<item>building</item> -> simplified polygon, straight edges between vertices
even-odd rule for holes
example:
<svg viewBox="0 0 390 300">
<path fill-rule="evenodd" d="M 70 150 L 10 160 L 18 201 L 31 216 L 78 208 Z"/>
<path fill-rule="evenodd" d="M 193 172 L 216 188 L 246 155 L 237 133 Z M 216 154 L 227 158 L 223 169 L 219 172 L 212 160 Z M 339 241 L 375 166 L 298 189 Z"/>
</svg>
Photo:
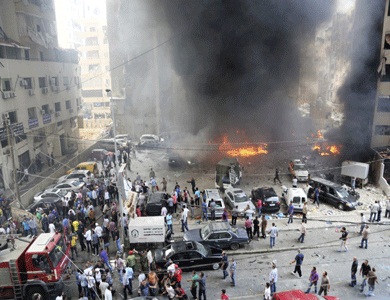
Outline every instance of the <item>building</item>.
<svg viewBox="0 0 390 300">
<path fill-rule="evenodd" d="M 10 0 L 0 2 L 0 113 L 3 118 L 9 121 L 9 132 L 5 129 L 5 124 L 0 125 L 0 189 L 13 187 L 13 174 L 12 152 L 15 158 L 15 167 L 23 170 L 27 168 L 31 174 L 35 171 L 37 157 L 44 163 L 48 163 L 51 157 L 56 158 L 76 151 L 79 135 L 77 117 L 81 102 L 80 68 L 78 64 L 78 53 L 73 50 L 65 50 L 58 47 L 55 11 L 53 0 Z"/>
</svg>

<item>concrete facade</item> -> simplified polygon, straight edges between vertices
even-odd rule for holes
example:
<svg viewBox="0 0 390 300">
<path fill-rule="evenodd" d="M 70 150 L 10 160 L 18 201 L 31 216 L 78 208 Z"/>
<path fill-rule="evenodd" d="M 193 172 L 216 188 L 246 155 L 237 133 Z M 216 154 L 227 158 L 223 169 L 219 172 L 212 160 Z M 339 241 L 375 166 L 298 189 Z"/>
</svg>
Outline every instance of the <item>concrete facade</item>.
<svg viewBox="0 0 390 300">
<path fill-rule="evenodd" d="M 56 158 L 76 151 L 79 134 L 78 130 L 77 117 L 81 102 L 80 68 L 78 64 L 78 56 L 76 51 L 58 48 L 55 13 L 53 1 L 17 0 L 0 2 L 0 102 L 0 114 L 9 120 L 11 131 L 10 140 L 14 144 L 15 168 L 23 169 L 28 168 L 30 173 L 34 172 L 36 158 L 38 154 L 43 163 L 48 163 L 52 154 Z M 11 148 L 8 142 L 6 131 L 2 122 L 0 129 L 1 134 L 0 159 L 0 189 L 6 189 L 14 186 L 11 153 Z"/>
</svg>

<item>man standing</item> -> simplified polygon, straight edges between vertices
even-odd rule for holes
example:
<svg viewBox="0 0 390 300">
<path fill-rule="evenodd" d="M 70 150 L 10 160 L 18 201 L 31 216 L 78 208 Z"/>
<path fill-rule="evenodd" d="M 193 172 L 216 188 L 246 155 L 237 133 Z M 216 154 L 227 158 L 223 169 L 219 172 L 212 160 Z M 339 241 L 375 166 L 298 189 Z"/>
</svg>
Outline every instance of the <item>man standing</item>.
<svg viewBox="0 0 390 300">
<path fill-rule="evenodd" d="M 307 214 L 308 212 L 307 203 L 306 200 L 303 204 L 302 211 L 302 222 L 308 223 L 307 222 Z"/>
<path fill-rule="evenodd" d="M 301 277 L 302 277 L 301 265 L 302 265 L 304 257 L 304 255 L 302 254 L 300 249 L 298 249 L 298 253 L 295 257 L 294 260 L 289 264 L 291 264 L 295 263 L 295 267 L 293 272 L 290 272 L 295 275 L 297 272 L 300 278 Z"/>
<path fill-rule="evenodd" d="M 153 168 L 150 169 L 149 178 L 155 178 L 156 176 L 155 177 L 155 173 L 153 169 Z"/>
<path fill-rule="evenodd" d="M 259 199 L 257 201 L 257 208 L 258 216 L 260 219 L 262 212 L 262 201 L 263 200 Z"/>
<path fill-rule="evenodd" d="M 360 244 L 359 248 L 363 248 L 363 244 L 365 244 L 365 249 L 367 249 L 367 245 L 369 233 L 369 227 L 370 226 L 366 225 L 364 231 L 363 229 L 362 235 L 361 246 Z"/>
<path fill-rule="evenodd" d="M 223 251 L 222 254 L 221 266 L 223 273 L 223 279 L 227 279 L 226 278 L 228 275 L 227 269 L 229 264 L 228 259 L 228 257 L 225 251 Z"/>
<path fill-rule="evenodd" d="M 278 272 L 276 267 L 276 263 L 274 260 L 272 263 L 272 269 L 269 275 L 269 279 L 271 288 L 271 297 L 276 291 L 276 285 L 278 278 Z"/>
<path fill-rule="evenodd" d="M 167 191 L 167 181 L 164 176 L 163 179 L 161 183 L 162 185 L 162 191 L 165 192 Z"/>
<path fill-rule="evenodd" d="M 360 292 L 363 293 L 365 285 L 366 285 L 367 277 L 368 274 L 371 269 L 370 265 L 368 264 L 368 260 L 366 260 L 362 263 L 359 274 L 361 274 L 363 278 L 363 280 L 361 285 Z"/>
<path fill-rule="evenodd" d="M 188 216 L 188 211 L 189 211 L 185 206 L 184 204 L 182 211 L 181 217 L 182 229 L 181 231 L 184 232 L 186 229 L 186 231 L 190 230 L 188 228 L 187 220 Z"/>
<path fill-rule="evenodd" d="M 315 293 L 317 293 L 317 287 L 318 277 L 319 279 L 318 274 L 316 270 L 316 266 L 315 268 L 314 266 L 310 274 L 309 279 L 309 286 L 306 292 L 305 292 L 306 294 L 310 293 L 311 288 L 314 284 Z"/>
<path fill-rule="evenodd" d="M 235 206 L 235 208 L 233 208 L 232 213 L 232 220 L 231 218 L 232 225 L 236 225 L 237 220 L 238 216 L 238 206 Z"/>
<path fill-rule="evenodd" d="M 198 188 L 196 186 L 194 194 L 195 196 L 195 205 L 198 206 L 200 205 L 200 192 Z"/>
<path fill-rule="evenodd" d="M 288 208 L 288 216 L 289 218 L 287 224 L 292 223 L 293 223 L 293 221 L 294 207 L 292 202 L 291 200 Z"/>
<path fill-rule="evenodd" d="M 261 230 L 262 238 L 265 239 L 266 237 L 267 219 L 266 221 L 265 215 L 262 215 L 261 224 Z"/>
<path fill-rule="evenodd" d="M 356 279 L 356 275 L 358 267 L 358 262 L 356 256 L 355 258 L 354 256 L 353 261 L 351 268 L 351 284 L 350 282 L 349 286 L 353 287 L 357 284 Z"/>
<path fill-rule="evenodd" d="M 195 179 L 192 177 L 191 179 L 186 182 L 189 183 L 190 183 L 192 188 L 193 193 L 195 194 L 196 189 L 195 191 L 196 184 Z"/>
<path fill-rule="evenodd" d="M 386 203 L 386 207 L 385 216 L 383 217 L 387 218 L 390 218 L 390 198 L 389 198 Z"/>
<path fill-rule="evenodd" d="M 175 234 L 173 232 L 172 219 L 172 215 L 170 211 L 168 211 L 168 214 L 166 216 L 166 222 L 168 229 L 171 233 L 171 234 Z"/>
<path fill-rule="evenodd" d="M 247 234 L 249 239 L 251 240 L 253 239 L 252 230 L 252 220 L 247 217 L 246 216 L 246 220 L 244 224 Z"/>
<path fill-rule="evenodd" d="M 256 236 L 257 233 L 257 240 L 259 240 L 260 232 L 260 221 L 258 220 L 258 216 L 256 216 L 254 221 L 253 222 L 254 227 L 253 236 Z"/>
<path fill-rule="evenodd" d="M 375 296 L 373 292 L 374 292 L 375 287 L 375 283 L 379 284 L 378 283 L 377 276 L 376 277 L 375 270 L 376 272 L 375 268 L 371 268 L 373 269 L 369 271 L 367 275 L 367 280 L 369 288 L 368 289 L 368 294 L 367 292 L 366 296 Z"/>
<path fill-rule="evenodd" d="M 321 283 L 318 295 L 321 295 L 323 291 L 324 292 L 324 296 L 327 296 L 327 294 L 330 289 L 330 283 L 327 272 L 325 270 L 321 279 Z"/>
<path fill-rule="evenodd" d="M 347 248 L 346 244 L 348 237 L 348 232 L 345 227 L 342 227 L 341 232 L 342 235 L 341 236 L 339 239 L 341 240 L 340 249 L 339 248 L 338 252 L 341 252 L 343 247 L 344 247 L 346 253 L 348 250 L 348 246 Z"/>
<path fill-rule="evenodd" d="M 275 171 L 274 184 L 276 184 L 276 180 L 280 181 L 279 182 L 280 185 L 281 183 L 281 182 L 279 178 L 279 170 L 277 167 Z"/>
<path fill-rule="evenodd" d="M 203 299 L 206 300 L 206 277 L 204 273 L 202 272 L 200 272 L 200 278 L 192 281 L 194 282 L 198 282 L 199 284 L 198 300 L 202 300 L 202 295 L 203 297 Z"/>
<path fill-rule="evenodd" d="M 353 192 L 355 192 L 356 180 L 356 178 L 355 177 L 351 177 L 351 188 Z"/>
<path fill-rule="evenodd" d="M 359 234 L 361 235 L 363 231 L 364 227 L 365 229 L 366 223 L 366 219 L 364 213 L 359 214 L 361 215 L 361 223 L 360 230 Z"/>
<path fill-rule="evenodd" d="M 272 223 L 272 226 L 268 233 L 270 234 L 270 248 L 272 249 L 275 245 L 276 238 L 278 235 L 278 230 L 275 224 L 276 223 Z"/>
<path fill-rule="evenodd" d="M 197 279 L 198 281 L 198 276 L 195 270 L 192 271 L 192 275 L 191 282 L 192 280 L 191 286 L 191 290 L 190 290 L 193 297 L 195 300 L 197 297 L 197 290 L 198 284 Z"/>
<path fill-rule="evenodd" d="M 382 209 L 382 205 L 380 200 L 377 201 L 378 205 L 378 207 L 377 220 L 375 221 L 380 222 L 381 218 Z"/>
<path fill-rule="evenodd" d="M 202 221 L 208 221 L 208 209 L 207 205 L 206 200 L 203 200 L 202 205 Z M 193 199 L 191 196 L 191 202 L 193 201 L 192 198 Z"/>
<path fill-rule="evenodd" d="M 303 220 L 301 226 L 300 231 L 300 235 L 298 239 L 299 242 L 304 243 L 304 239 L 307 231 L 306 226 L 306 224 Z"/>
<path fill-rule="evenodd" d="M 215 216 L 216 204 L 213 198 L 212 198 L 209 204 L 210 211 L 211 217 L 210 216 L 211 220 L 215 221 Z"/>
<path fill-rule="evenodd" d="M 235 260 L 234 259 L 233 257 L 231 260 L 229 271 L 230 269 L 230 276 L 232 280 L 231 285 L 231 286 L 235 287 L 236 283 L 235 284 L 236 268 L 236 264 L 237 264 Z"/>
<path fill-rule="evenodd" d="M 378 210 L 379 210 L 379 206 L 376 200 L 375 203 L 370 206 L 370 215 L 369 222 L 374 222 L 377 216 Z"/>
</svg>

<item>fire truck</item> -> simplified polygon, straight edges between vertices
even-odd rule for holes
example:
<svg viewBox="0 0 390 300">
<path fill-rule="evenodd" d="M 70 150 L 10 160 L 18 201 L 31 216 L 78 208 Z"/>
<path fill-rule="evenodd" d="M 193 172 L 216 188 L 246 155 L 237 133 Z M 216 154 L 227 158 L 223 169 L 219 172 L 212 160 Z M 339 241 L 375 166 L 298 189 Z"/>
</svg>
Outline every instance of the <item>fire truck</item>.
<svg viewBox="0 0 390 300">
<path fill-rule="evenodd" d="M 62 276 L 65 272 L 68 266 L 70 248 L 61 233 L 42 233 L 37 237 L 32 239 L 24 238 L 11 238 L 12 242 L 8 243 L 6 249 L 0 251 L 0 299 L 32 299 L 32 296 L 37 293 L 41 295 L 43 299 L 50 299 L 54 298 L 63 290 L 64 284 L 62 280 Z"/>
</svg>

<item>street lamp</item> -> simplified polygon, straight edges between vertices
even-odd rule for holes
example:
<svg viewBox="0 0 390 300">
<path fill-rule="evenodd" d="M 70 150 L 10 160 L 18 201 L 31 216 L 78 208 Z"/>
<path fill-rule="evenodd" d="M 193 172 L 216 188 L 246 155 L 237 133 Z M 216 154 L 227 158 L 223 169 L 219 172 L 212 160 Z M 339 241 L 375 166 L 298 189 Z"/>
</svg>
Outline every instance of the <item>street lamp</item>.
<svg viewBox="0 0 390 300">
<path fill-rule="evenodd" d="M 124 234 L 123 209 L 123 202 L 121 192 L 123 189 L 120 188 L 120 185 L 123 185 L 123 179 L 121 183 L 120 181 L 119 183 L 118 167 L 119 163 L 118 158 L 118 153 L 116 138 L 116 129 L 115 114 L 114 107 L 112 99 L 112 90 L 110 89 L 106 89 L 107 94 L 110 93 L 110 99 L 111 115 L 113 123 L 114 146 L 115 156 L 115 161 L 116 181 L 119 197 L 119 206 L 120 214 L 121 226 L 120 235 L 121 243 L 125 244 L 124 243 Z M 119 177 L 122 179 L 122 176 Z"/>
</svg>

